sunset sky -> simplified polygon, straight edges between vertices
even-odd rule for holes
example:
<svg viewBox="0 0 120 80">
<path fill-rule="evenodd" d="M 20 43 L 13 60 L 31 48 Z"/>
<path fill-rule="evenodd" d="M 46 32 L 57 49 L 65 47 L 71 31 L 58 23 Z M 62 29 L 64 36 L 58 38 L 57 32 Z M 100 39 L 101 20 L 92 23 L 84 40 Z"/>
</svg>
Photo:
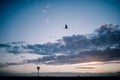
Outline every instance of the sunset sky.
<svg viewBox="0 0 120 80">
<path fill-rule="evenodd" d="M 0 0 L 0 74 L 13 73 L 32 73 L 36 72 L 36 67 L 39 66 L 41 67 L 40 72 L 44 73 L 47 72 L 58 72 L 91 73 L 101 73 L 116 72 L 120 72 L 120 15 L 119 17 L 120 11 L 120 0 Z M 68 24 L 68 29 L 64 29 L 65 24 Z"/>
</svg>

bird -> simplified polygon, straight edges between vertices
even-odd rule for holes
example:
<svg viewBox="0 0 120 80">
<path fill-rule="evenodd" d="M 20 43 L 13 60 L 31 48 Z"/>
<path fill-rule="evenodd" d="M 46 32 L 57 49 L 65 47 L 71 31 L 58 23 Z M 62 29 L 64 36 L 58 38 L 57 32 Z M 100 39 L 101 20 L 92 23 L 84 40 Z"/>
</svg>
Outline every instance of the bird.
<svg viewBox="0 0 120 80">
<path fill-rule="evenodd" d="M 67 23 L 66 25 L 65 23 L 65 28 L 63 29 L 68 29 Z"/>
</svg>

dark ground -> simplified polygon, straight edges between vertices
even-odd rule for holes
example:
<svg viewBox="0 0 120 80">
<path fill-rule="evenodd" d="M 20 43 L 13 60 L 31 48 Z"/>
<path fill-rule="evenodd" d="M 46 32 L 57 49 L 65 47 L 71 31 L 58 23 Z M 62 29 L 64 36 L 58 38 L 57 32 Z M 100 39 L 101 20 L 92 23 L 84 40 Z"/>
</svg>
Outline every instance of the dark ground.
<svg viewBox="0 0 120 80">
<path fill-rule="evenodd" d="M 120 79 L 119 75 L 118 77 L 19 77 L 15 76 L 17 77 L 0 77 L 0 80 L 120 80 Z"/>
</svg>

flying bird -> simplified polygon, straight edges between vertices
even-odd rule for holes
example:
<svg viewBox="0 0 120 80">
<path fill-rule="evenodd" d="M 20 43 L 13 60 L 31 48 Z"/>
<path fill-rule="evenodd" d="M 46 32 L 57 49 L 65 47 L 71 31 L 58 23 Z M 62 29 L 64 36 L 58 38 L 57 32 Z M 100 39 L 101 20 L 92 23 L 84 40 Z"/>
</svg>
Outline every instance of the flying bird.
<svg viewBox="0 0 120 80">
<path fill-rule="evenodd" d="M 65 28 L 63 29 L 68 29 L 67 23 L 66 25 L 65 23 Z"/>
</svg>

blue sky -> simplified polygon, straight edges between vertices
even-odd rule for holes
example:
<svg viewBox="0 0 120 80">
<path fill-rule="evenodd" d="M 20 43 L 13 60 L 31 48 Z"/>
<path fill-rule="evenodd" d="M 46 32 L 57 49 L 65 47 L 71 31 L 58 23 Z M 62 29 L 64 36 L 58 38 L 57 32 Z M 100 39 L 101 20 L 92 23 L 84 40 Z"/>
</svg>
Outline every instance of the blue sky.
<svg viewBox="0 0 120 80">
<path fill-rule="evenodd" d="M 79 73 L 98 73 L 119 72 L 120 62 L 120 15 L 119 17 L 120 11 L 120 0 L 0 0 L 0 75 L 4 73 L 4 74 L 9 73 L 36 73 L 36 67 L 40 65 L 42 73 L 55 72 L 65 72 L 72 73 L 70 72 Z M 69 28 L 68 29 L 64 29 L 65 24 L 67 24 Z M 28 66 L 30 68 L 24 68 Z"/>
<path fill-rule="evenodd" d="M 0 42 L 22 41 L 25 41 L 29 43 L 40 43 L 53 42 L 57 40 L 55 39 L 59 39 L 66 35 L 79 34 L 88 34 L 93 32 L 99 25 L 108 23 L 119 24 L 120 19 L 119 15 L 120 11 L 119 7 L 120 9 L 119 1 L 115 0 L 21 0 L 23 1 L 17 0 L 17 1 L 12 0 L 8 1 L 0 1 L 4 3 L 1 6 L 1 10 L 2 14 L 0 15 L 1 19 L 0 24 L 0 33 L 1 39 L 0 37 Z M 67 25 L 71 28 L 69 30 L 65 30 L 63 29 L 65 24 L 69 24 Z"/>
</svg>

